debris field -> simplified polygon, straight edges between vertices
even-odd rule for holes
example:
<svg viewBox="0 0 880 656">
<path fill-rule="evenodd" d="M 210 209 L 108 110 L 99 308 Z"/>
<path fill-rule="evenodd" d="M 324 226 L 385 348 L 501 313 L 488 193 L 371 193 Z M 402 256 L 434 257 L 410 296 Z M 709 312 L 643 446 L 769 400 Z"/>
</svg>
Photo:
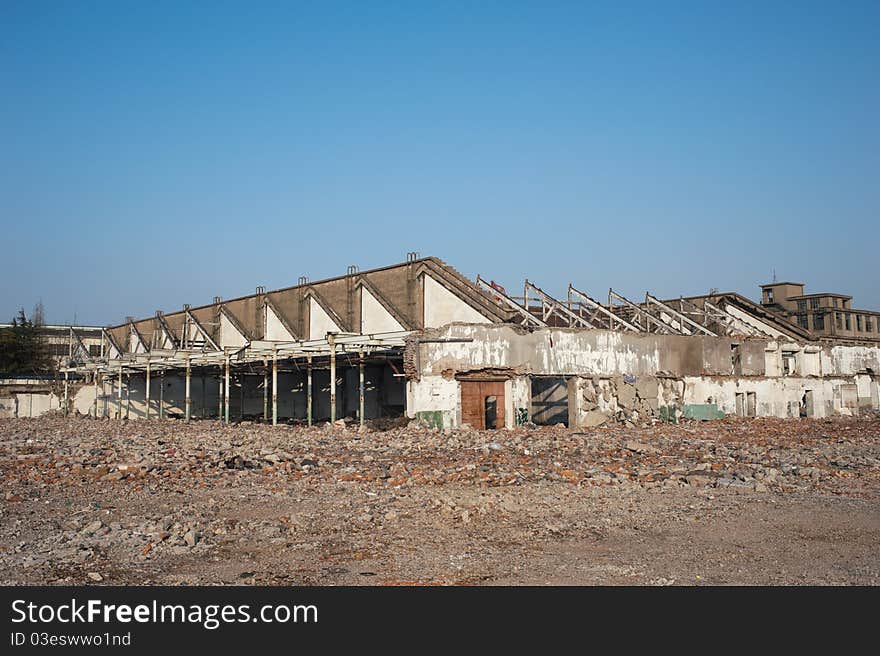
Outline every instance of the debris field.
<svg viewBox="0 0 880 656">
<path fill-rule="evenodd" d="M 404 420 L 378 422 L 363 428 L 341 422 L 312 427 L 248 423 L 98 420 L 50 414 L 37 419 L 0 419 L 0 559 L 2 584 L 164 584 L 391 585 L 554 584 L 691 585 L 718 584 L 880 584 L 880 419 L 733 419 L 640 427 L 612 424 L 584 430 L 527 426 L 505 430 L 438 430 Z"/>
</svg>

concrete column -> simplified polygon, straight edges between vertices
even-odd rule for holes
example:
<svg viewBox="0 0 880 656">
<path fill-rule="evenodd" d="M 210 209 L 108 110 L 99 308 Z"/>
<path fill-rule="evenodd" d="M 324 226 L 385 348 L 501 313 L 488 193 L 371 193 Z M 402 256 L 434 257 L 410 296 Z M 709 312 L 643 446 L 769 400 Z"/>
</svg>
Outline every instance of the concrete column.
<svg viewBox="0 0 880 656">
<path fill-rule="evenodd" d="M 159 420 L 164 419 L 164 379 L 165 371 L 163 368 L 160 374 L 160 379 L 159 402 Z"/>
<path fill-rule="evenodd" d="M 223 407 L 224 391 L 223 378 L 220 376 L 218 376 L 218 420 L 223 420 Z"/>
<path fill-rule="evenodd" d="M 225 423 L 229 424 L 229 413 L 230 409 L 229 404 L 230 393 L 229 389 L 230 385 L 230 364 L 229 355 L 226 353 L 225 360 L 224 394 L 224 411 Z"/>
<path fill-rule="evenodd" d="M 268 386 L 269 382 L 268 375 L 268 367 L 266 362 L 264 360 L 263 392 L 263 418 L 264 422 L 268 420 L 269 415 L 268 402 Z"/>
<path fill-rule="evenodd" d="M 118 379 L 117 406 L 118 410 L 117 419 L 121 421 L 123 419 L 122 412 L 122 399 L 123 377 L 123 371 L 121 367 L 120 368 Z"/>
<path fill-rule="evenodd" d="M 106 379 L 102 374 L 101 381 L 101 394 L 103 402 L 103 406 L 101 415 L 103 419 L 103 417 L 109 417 L 108 400 L 108 395 L 106 389 Z"/>
<path fill-rule="evenodd" d="M 148 360 L 146 370 L 146 378 L 145 401 L 145 417 L 148 421 L 150 417 L 150 399 L 151 377 L 151 366 Z"/>
<path fill-rule="evenodd" d="M 130 373 L 126 375 L 126 419 L 130 419 L 131 403 L 131 377 Z"/>
<path fill-rule="evenodd" d="M 277 425 L 278 413 L 277 403 L 278 399 L 277 392 L 278 371 L 277 352 L 273 356 L 272 383 L 272 421 L 273 425 Z"/>
<path fill-rule="evenodd" d="M 93 413 L 93 417 L 97 420 L 98 414 L 98 375 L 96 371 L 94 374 L 94 390 Z"/>
<path fill-rule="evenodd" d="M 359 418 L 360 426 L 364 426 L 365 394 L 364 369 L 364 352 L 359 352 Z"/>
<path fill-rule="evenodd" d="M 312 407 L 313 403 L 312 394 L 312 356 L 308 354 L 307 359 L 307 422 L 308 426 L 312 426 Z"/>
<path fill-rule="evenodd" d="M 186 360 L 185 381 L 185 421 L 190 421 L 191 415 L 191 368 L 189 356 L 188 355 Z"/>
<path fill-rule="evenodd" d="M 66 370 L 64 373 L 64 415 L 67 416 L 69 415 L 69 388 L 68 373 Z"/>
<path fill-rule="evenodd" d="M 335 337 L 332 333 L 328 333 L 328 340 L 330 351 L 330 414 L 330 420 L 332 424 L 336 419 L 336 368 L 335 345 Z"/>
</svg>

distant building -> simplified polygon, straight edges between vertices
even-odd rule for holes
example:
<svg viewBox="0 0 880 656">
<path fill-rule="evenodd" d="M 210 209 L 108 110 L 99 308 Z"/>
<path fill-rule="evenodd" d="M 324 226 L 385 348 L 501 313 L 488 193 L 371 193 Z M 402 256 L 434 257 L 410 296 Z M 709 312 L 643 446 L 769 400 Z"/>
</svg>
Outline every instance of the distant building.
<svg viewBox="0 0 880 656">
<path fill-rule="evenodd" d="M 48 352 L 56 368 L 67 366 L 71 363 L 84 362 L 104 356 L 104 344 L 102 340 L 103 329 L 99 326 L 44 325 L 39 327 L 39 332 L 45 341 L 47 346 Z M 0 330 L 12 328 L 12 324 L 4 323 L 0 325 Z"/>
<path fill-rule="evenodd" d="M 784 317 L 819 338 L 849 339 L 863 341 L 880 341 L 880 312 L 852 309 L 852 296 L 836 293 L 822 293 L 804 294 L 804 283 L 786 282 L 775 282 L 761 286 L 763 307 Z"/>
</svg>

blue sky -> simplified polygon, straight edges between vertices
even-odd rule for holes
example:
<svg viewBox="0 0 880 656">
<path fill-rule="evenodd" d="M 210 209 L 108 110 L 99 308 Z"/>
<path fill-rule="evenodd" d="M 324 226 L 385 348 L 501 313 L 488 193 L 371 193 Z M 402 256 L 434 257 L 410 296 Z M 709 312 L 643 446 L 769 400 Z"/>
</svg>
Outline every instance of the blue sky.
<svg viewBox="0 0 880 656">
<path fill-rule="evenodd" d="M 611 287 L 633 297 L 703 293 L 714 287 L 755 296 L 770 275 L 807 282 L 807 290 L 853 293 L 856 307 L 880 309 L 880 123 L 880 3 L 876 2 L 446 2 L 352 3 L 0 2 L 0 217 L 4 244 L 0 320 L 42 298 L 51 322 L 107 323 L 252 292 L 258 284 L 271 288 L 343 274 L 350 263 L 365 269 L 402 261 L 409 250 L 442 257 L 471 278 L 478 273 L 516 289 L 526 276 L 550 292 L 563 293 L 569 281 L 599 298 Z"/>
</svg>

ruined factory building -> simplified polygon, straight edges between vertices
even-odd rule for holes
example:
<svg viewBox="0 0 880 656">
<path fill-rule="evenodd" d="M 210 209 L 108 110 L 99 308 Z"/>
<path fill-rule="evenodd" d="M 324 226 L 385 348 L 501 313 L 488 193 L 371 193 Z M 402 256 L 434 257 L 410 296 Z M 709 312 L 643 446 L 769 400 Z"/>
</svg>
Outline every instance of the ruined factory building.
<svg viewBox="0 0 880 656">
<path fill-rule="evenodd" d="M 117 418 L 248 418 L 276 422 L 359 421 L 406 415 L 437 427 L 505 428 L 525 423 L 594 426 L 613 421 L 640 423 L 653 420 L 710 419 L 725 416 L 820 417 L 857 414 L 880 407 L 880 329 L 876 313 L 852 310 L 843 295 L 803 295 L 803 286 L 765 286 L 760 304 L 733 292 L 663 300 L 646 292 L 644 299 L 632 300 L 610 289 L 599 301 L 582 285 L 569 285 L 566 298 L 555 298 L 527 279 L 519 296 L 479 276 L 472 282 L 440 259 L 412 254 L 403 263 L 362 272 L 352 265 L 344 276 L 316 282 L 303 278 L 294 286 L 269 292 L 260 286 L 253 295 L 178 310 L 102 329 L 100 348 L 74 348 L 66 362 L 64 389 L 51 394 L 64 410 Z M 834 333 L 837 317 L 861 328 Z"/>
</svg>

